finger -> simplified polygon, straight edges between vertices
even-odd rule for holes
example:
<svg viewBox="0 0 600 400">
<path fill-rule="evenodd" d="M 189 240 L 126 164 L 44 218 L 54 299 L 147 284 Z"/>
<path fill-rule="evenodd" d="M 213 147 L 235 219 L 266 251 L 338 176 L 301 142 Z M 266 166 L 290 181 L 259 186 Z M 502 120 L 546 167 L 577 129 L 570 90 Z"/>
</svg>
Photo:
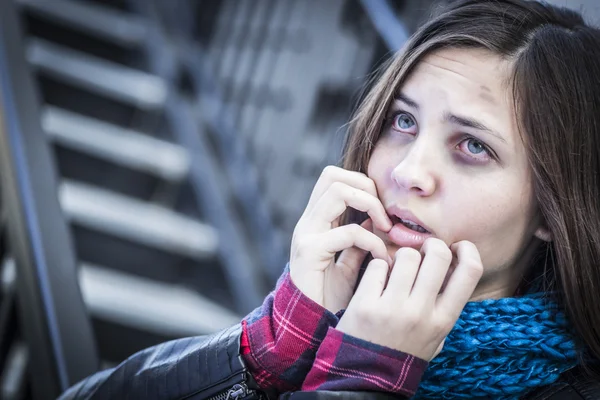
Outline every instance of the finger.
<svg viewBox="0 0 600 400">
<path fill-rule="evenodd" d="M 459 317 L 462 310 L 472 295 L 483 273 L 483 268 L 479 252 L 473 243 L 466 241 L 462 241 L 452 245 L 451 250 L 456 253 L 458 260 L 456 268 L 449 279 L 444 291 L 437 300 L 437 307 L 440 312 L 455 319 Z"/>
<path fill-rule="evenodd" d="M 357 289 L 353 297 L 352 302 L 359 301 L 369 298 L 380 297 L 386 285 L 389 268 L 389 265 L 384 260 L 378 259 L 373 259 L 368 265 L 365 271 Z"/>
<path fill-rule="evenodd" d="M 309 218 L 317 223 L 321 230 L 327 227 L 341 216 L 349 206 L 359 211 L 366 212 L 372 220 L 375 227 L 386 232 L 392 228 L 392 223 L 385 210 L 380 200 L 376 197 L 364 191 L 340 182 L 334 182 L 318 201 L 311 213 L 309 214 Z"/>
<path fill-rule="evenodd" d="M 359 269 L 368 253 L 366 250 L 353 246 L 353 247 L 342 250 L 336 262 L 336 267 L 341 268 L 342 275 L 350 282 L 355 282 L 358 275 Z M 359 225 L 367 231 L 372 232 L 372 221 L 368 218 Z"/>
<path fill-rule="evenodd" d="M 421 251 L 424 255 L 411 295 L 410 296 L 426 305 L 432 306 L 436 300 L 451 262 L 452 262 L 452 252 L 444 242 L 436 238 L 428 238 L 422 246 Z"/>
<path fill-rule="evenodd" d="M 353 283 L 353 286 L 355 286 L 360 271 L 360 267 L 362 266 L 366 256 L 369 252 L 358 247 L 354 246 L 353 247 L 343 250 L 338 258 L 335 265 L 340 268 L 342 274 L 347 281 Z M 369 232 L 372 232 L 372 222 L 370 218 L 368 218 L 359 225 Z"/>
<path fill-rule="evenodd" d="M 340 267 L 344 267 L 344 269 L 352 271 L 356 268 L 360 268 L 365 258 L 369 252 L 357 247 L 353 246 L 347 249 L 342 250 L 335 264 Z M 373 232 L 373 223 L 369 217 L 360 224 L 361 227 L 369 232 Z"/>
<path fill-rule="evenodd" d="M 410 294 L 420 267 L 422 257 L 420 252 L 412 248 L 405 247 L 398 250 L 395 255 L 394 265 L 385 291 L 384 296 L 389 296 L 395 299 L 406 299 Z"/>
<path fill-rule="evenodd" d="M 344 280 L 354 287 L 359 274 L 360 268 L 365 259 L 368 252 L 357 247 L 351 247 L 342 251 L 335 264 L 335 270 L 339 272 L 343 277 Z"/>
<path fill-rule="evenodd" d="M 368 231 L 371 232 L 373 232 L 373 223 L 371 219 L 369 218 L 366 219 L 359 225 Z"/>
<path fill-rule="evenodd" d="M 334 166 L 326 166 L 318 179 L 312 192 L 307 206 L 307 210 L 312 208 L 315 204 L 322 196 L 331 185 L 334 182 L 342 182 L 368 193 L 377 198 L 377 190 L 374 182 L 364 174 L 359 172 L 346 170 L 342 168 Z"/>
<path fill-rule="evenodd" d="M 386 245 L 380 237 L 360 226 L 356 224 L 351 224 L 335 228 L 319 236 L 317 240 L 323 245 L 325 250 L 331 255 L 349 248 L 356 247 L 372 254 L 374 258 L 379 258 L 387 261 L 391 266 L 392 260 L 388 254 Z"/>
<path fill-rule="evenodd" d="M 440 290 L 440 294 L 444 292 L 445 289 L 449 280 L 456 268 L 457 262 L 457 258 L 453 254 L 453 258 L 445 277 Z"/>
</svg>

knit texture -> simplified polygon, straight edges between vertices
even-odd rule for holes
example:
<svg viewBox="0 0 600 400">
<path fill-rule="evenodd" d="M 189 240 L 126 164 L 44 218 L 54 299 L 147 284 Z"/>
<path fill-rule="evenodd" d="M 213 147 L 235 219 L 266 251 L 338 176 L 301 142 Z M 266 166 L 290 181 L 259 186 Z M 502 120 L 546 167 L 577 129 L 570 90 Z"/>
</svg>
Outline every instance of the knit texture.
<svg viewBox="0 0 600 400">
<path fill-rule="evenodd" d="M 516 298 L 507 298 L 467 303 L 457 323 L 447 338 L 442 352 L 431 361 L 414 399 L 438 399 L 477 398 L 516 399 L 535 388 L 555 382 L 561 373 L 575 366 L 578 361 L 578 352 L 566 318 L 555 303 L 551 302 L 544 294 L 538 293 Z"/>
</svg>

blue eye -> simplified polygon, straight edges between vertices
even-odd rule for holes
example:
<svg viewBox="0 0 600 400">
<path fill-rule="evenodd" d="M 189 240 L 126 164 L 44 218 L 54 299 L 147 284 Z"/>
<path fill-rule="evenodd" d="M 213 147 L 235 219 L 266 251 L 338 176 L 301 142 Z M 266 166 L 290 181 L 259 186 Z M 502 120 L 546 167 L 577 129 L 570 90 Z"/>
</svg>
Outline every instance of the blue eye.
<svg viewBox="0 0 600 400">
<path fill-rule="evenodd" d="M 399 128 L 404 129 L 410 129 L 414 124 L 414 123 L 407 114 L 400 114 L 397 118 L 396 122 Z"/>
<path fill-rule="evenodd" d="M 481 143 L 471 139 L 469 139 L 468 142 L 467 147 L 470 152 L 474 154 L 478 154 L 482 152 L 486 151 L 485 146 Z"/>
<path fill-rule="evenodd" d="M 413 117 L 409 114 L 404 112 L 399 112 L 391 118 L 392 122 L 392 129 L 397 131 L 409 133 L 413 134 L 417 132 L 410 131 L 416 129 L 416 124 Z"/>
<path fill-rule="evenodd" d="M 485 162 L 489 161 L 493 158 L 492 153 L 487 146 L 478 140 L 471 137 L 467 137 L 458 144 L 458 147 L 465 156 L 475 161 L 481 162 Z"/>
</svg>

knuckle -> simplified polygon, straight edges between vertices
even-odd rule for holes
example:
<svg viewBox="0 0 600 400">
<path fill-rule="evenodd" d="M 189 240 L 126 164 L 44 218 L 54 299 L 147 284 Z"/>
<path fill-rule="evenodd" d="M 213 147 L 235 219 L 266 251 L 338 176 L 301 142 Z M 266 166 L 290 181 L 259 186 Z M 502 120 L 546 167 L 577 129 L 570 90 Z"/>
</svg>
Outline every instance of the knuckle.
<svg viewBox="0 0 600 400">
<path fill-rule="evenodd" d="M 372 190 L 377 191 L 377 187 L 375 181 L 373 179 L 369 178 L 369 184 Z"/>
<path fill-rule="evenodd" d="M 323 170 L 321 174 L 321 178 L 327 178 L 333 176 L 337 171 L 338 167 L 337 167 L 333 165 L 327 165 Z"/>
<path fill-rule="evenodd" d="M 436 238 L 429 238 L 424 242 L 423 249 L 427 256 L 433 256 L 442 260 L 449 264 L 452 260 L 452 253 L 448 246 L 441 240 Z"/>
<path fill-rule="evenodd" d="M 367 177 L 368 181 L 367 186 L 368 186 L 367 188 L 370 192 L 375 193 L 377 193 L 377 190 L 376 185 L 373 179 Z"/>
<path fill-rule="evenodd" d="M 469 241 L 463 240 L 455 244 L 457 249 L 460 249 L 459 258 L 458 262 L 460 267 L 464 269 L 468 276 L 473 279 L 478 280 L 480 279 L 484 271 L 484 269 L 479 252 L 475 244 Z"/>
<path fill-rule="evenodd" d="M 475 258 L 479 258 L 479 252 L 475 244 L 470 241 L 466 240 L 462 240 L 460 241 L 455 243 L 454 245 L 457 251 L 461 252 L 460 253 L 469 255 Z"/>
<path fill-rule="evenodd" d="M 456 243 L 458 244 L 456 245 L 464 247 L 470 250 L 474 250 L 477 251 L 475 244 L 470 241 L 466 240 L 462 240 Z"/>
<path fill-rule="evenodd" d="M 441 334 L 445 334 L 450 331 L 453 327 L 455 323 L 455 321 L 449 316 L 442 316 L 437 319 L 437 320 L 434 325 L 434 331 L 435 331 Z"/>
<path fill-rule="evenodd" d="M 433 237 L 430 237 L 425 240 L 423 247 L 425 247 L 429 249 L 448 248 L 444 242 L 441 239 Z"/>
<path fill-rule="evenodd" d="M 377 313 L 375 315 L 377 318 L 383 322 L 388 322 L 393 319 L 394 315 L 391 309 L 387 307 L 378 307 Z"/>
<path fill-rule="evenodd" d="M 311 252 L 312 245 L 312 241 L 308 239 L 305 237 L 297 237 L 295 239 L 293 253 L 294 253 L 296 257 L 301 257 Z"/>
<path fill-rule="evenodd" d="M 356 223 L 351 223 L 353 224 L 346 225 L 348 232 L 353 235 L 356 235 L 360 233 L 364 230 L 360 225 Z"/>
<path fill-rule="evenodd" d="M 355 198 L 360 196 L 361 192 L 360 190 L 350 186 L 345 186 L 343 189 L 345 193 L 345 195 L 349 198 Z"/>
<path fill-rule="evenodd" d="M 410 307 L 405 309 L 405 311 L 403 315 L 403 321 L 406 326 L 410 328 L 415 327 L 420 324 L 420 323 L 422 319 L 422 313 L 419 307 Z"/>
<path fill-rule="evenodd" d="M 421 253 L 413 248 L 403 247 L 396 251 L 395 256 L 397 260 L 401 260 L 407 262 L 420 263 L 421 261 Z"/>
<path fill-rule="evenodd" d="M 373 259 L 369 264 L 368 268 L 369 267 L 373 269 L 384 269 L 387 271 L 389 267 L 386 261 L 385 261 L 381 259 Z"/>
<path fill-rule="evenodd" d="M 353 223 L 353 224 L 346 225 L 342 227 L 343 228 L 339 230 L 339 234 L 343 237 L 345 241 L 352 241 L 356 246 L 357 241 L 359 241 L 358 237 L 362 234 L 361 230 L 362 228 L 358 225 Z"/>
<path fill-rule="evenodd" d="M 483 274 L 484 270 L 482 263 L 475 260 L 470 260 L 468 261 L 467 261 L 465 266 L 467 275 L 472 279 L 475 280 L 479 280 Z"/>
<path fill-rule="evenodd" d="M 336 194 L 340 195 L 341 194 L 346 190 L 346 185 L 341 182 L 337 181 L 334 181 L 330 186 L 329 190 Z"/>
</svg>

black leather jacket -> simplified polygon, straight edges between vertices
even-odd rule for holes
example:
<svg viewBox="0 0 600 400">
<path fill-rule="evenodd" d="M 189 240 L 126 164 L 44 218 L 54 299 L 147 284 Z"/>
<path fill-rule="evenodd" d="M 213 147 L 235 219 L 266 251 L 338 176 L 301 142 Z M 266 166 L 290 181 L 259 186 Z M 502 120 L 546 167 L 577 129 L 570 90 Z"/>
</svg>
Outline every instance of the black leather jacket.
<svg viewBox="0 0 600 400">
<path fill-rule="evenodd" d="M 185 399 L 236 400 L 273 399 L 275 396 L 259 391 L 243 362 L 240 352 L 241 324 L 212 335 L 175 340 L 139 352 L 113 369 L 97 373 L 77 384 L 62 395 L 59 400 L 158 399 L 181 400 Z M 580 371 L 573 370 L 563 374 L 556 384 L 541 388 L 524 398 L 531 400 L 600 399 L 600 383 L 584 378 Z M 316 391 L 314 392 L 293 392 L 280 395 L 279 400 L 322 400 L 345 399 L 351 400 L 366 399 L 382 400 L 402 398 L 390 394 L 370 392 L 338 392 Z"/>
</svg>

